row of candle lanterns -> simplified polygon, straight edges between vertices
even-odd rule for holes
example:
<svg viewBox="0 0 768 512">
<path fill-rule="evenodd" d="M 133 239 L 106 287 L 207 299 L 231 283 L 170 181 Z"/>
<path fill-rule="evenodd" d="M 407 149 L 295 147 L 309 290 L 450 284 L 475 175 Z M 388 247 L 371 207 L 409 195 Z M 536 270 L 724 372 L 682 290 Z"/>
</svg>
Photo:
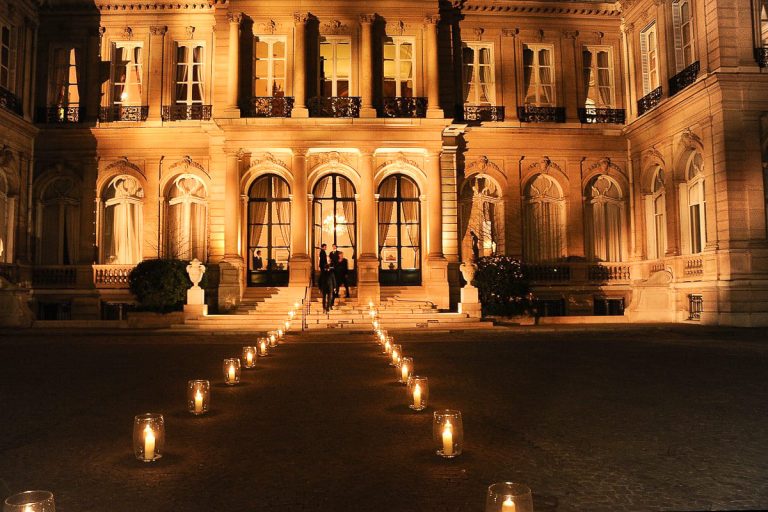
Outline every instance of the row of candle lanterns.
<svg viewBox="0 0 768 512">
<path fill-rule="evenodd" d="M 413 357 L 405 357 L 402 345 L 395 343 L 393 338 L 383 328 L 377 311 L 373 303 L 369 301 L 369 314 L 375 334 L 375 342 L 381 346 L 382 353 L 388 357 L 389 365 L 395 367 L 398 382 L 407 385 L 407 395 L 410 409 L 418 412 L 426 409 L 429 402 L 429 387 L 427 377 L 415 375 Z M 433 437 L 437 456 L 452 459 L 462 454 L 464 437 L 461 411 L 449 409 L 433 411 Z M 527 485 L 511 482 L 499 482 L 488 487 L 486 498 L 486 512 L 533 512 L 533 503 L 531 490 Z"/>
</svg>

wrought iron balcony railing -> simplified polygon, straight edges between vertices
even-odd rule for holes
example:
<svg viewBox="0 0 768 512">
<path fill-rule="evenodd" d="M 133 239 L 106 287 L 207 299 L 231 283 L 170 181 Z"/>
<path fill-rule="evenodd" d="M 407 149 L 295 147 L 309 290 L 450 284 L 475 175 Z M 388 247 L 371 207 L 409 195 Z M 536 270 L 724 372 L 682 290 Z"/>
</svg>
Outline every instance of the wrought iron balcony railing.
<svg viewBox="0 0 768 512">
<path fill-rule="evenodd" d="M 386 97 L 382 99 L 382 104 L 379 110 L 379 116 L 390 118 L 422 118 L 426 117 L 427 103 L 427 98 L 423 97 Z"/>
<path fill-rule="evenodd" d="M 124 121 L 135 121 L 133 122 L 144 121 L 147 119 L 149 108 L 148 106 L 121 106 L 100 107 L 99 121 L 103 122 Z"/>
<path fill-rule="evenodd" d="M 695 82 L 700 70 L 700 65 L 699 61 L 696 61 L 677 74 L 669 79 L 669 93 L 671 97 Z"/>
<path fill-rule="evenodd" d="M 489 105 L 483 106 L 478 106 L 464 105 L 464 120 L 467 122 L 481 122 L 504 121 L 505 117 L 505 110 L 503 106 L 493 106 Z"/>
<path fill-rule="evenodd" d="M 163 106 L 161 112 L 162 121 L 196 120 L 210 121 L 212 113 L 212 105 L 192 104 L 175 104 L 177 105 Z"/>
<path fill-rule="evenodd" d="M 38 116 L 38 122 L 52 124 L 74 124 L 79 123 L 84 119 L 85 115 L 84 108 L 77 105 L 69 105 L 65 106 L 50 106 L 39 109 Z"/>
<path fill-rule="evenodd" d="M 294 104 L 294 97 L 251 97 L 246 104 L 242 105 L 241 112 L 244 117 L 290 117 Z"/>
<path fill-rule="evenodd" d="M 754 51 L 756 61 L 760 67 L 768 67 L 768 47 L 763 47 L 761 48 L 755 48 Z"/>
<path fill-rule="evenodd" d="M 361 97 L 315 97 L 310 99 L 308 107 L 309 109 L 310 117 L 341 118 L 355 118 L 359 117 L 361 102 Z"/>
<path fill-rule="evenodd" d="M 0 87 L 0 107 L 10 111 L 20 116 L 24 115 L 23 114 L 22 103 L 18 97 L 10 91 L 4 88 Z"/>
<path fill-rule="evenodd" d="M 561 107 L 543 107 L 527 105 L 526 106 L 518 107 L 518 116 L 521 122 L 535 123 L 548 122 L 562 123 L 565 122 L 565 108 Z"/>
<path fill-rule="evenodd" d="M 660 86 L 655 89 L 639 100 L 637 104 L 638 108 L 638 115 L 642 115 L 654 108 L 661 102 L 662 94 L 662 87 Z"/>
<path fill-rule="evenodd" d="M 579 117 L 582 123 L 589 124 L 624 124 L 626 118 L 624 109 L 600 108 L 579 108 Z"/>
</svg>

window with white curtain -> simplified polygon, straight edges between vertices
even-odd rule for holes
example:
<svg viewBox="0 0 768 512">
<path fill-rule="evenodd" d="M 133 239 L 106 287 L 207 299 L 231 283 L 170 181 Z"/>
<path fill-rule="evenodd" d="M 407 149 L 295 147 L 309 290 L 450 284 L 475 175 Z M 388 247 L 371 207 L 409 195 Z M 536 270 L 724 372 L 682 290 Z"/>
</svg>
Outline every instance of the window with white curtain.
<svg viewBox="0 0 768 512">
<path fill-rule="evenodd" d="M 52 55 L 51 74 L 51 80 L 49 98 L 49 106 L 62 108 L 79 106 L 80 100 L 79 96 L 80 70 L 81 53 L 79 48 L 69 47 L 59 47 L 53 49 Z"/>
<path fill-rule="evenodd" d="M 141 106 L 143 95 L 142 81 L 143 71 L 143 43 L 130 41 L 128 42 L 116 42 L 113 46 L 112 72 L 113 89 L 112 100 L 115 105 L 130 106 Z"/>
<path fill-rule="evenodd" d="M 523 258 L 528 263 L 540 263 L 557 261 L 565 256 L 566 243 L 565 202 L 562 191 L 553 178 L 544 174 L 539 174 L 530 180 L 524 191 L 523 233 L 524 237 L 523 252 Z"/>
<path fill-rule="evenodd" d="M 703 174 L 703 159 L 700 153 L 696 152 L 690 157 L 686 171 L 686 183 L 682 185 L 683 197 L 687 197 L 687 211 L 684 210 L 683 223 L 688 225 L 689 251 L 693 254 L 702 252 L 706 242 L 706 213 L 705 180 Z"/>
<path fill-rule="evenodd" d="M 9 24 L 0 21 L 0 87 L 1 87 L 11 92 L 15 92 L 14 76 L 15 44 L 14 38 L 15 34 L 14 28 Z"/>
<path fill-rule="evenodd" d="M 38 263 L 52 265 L 67 265 L 76 264 L 78 260 L 80 217 L 80 206 L 79 191 L 75 180 L 70 177 L 59 177 L 47 184 L 40 195 L 38 206 L 38 223 L 37 227 L 39 243 L 37 258 Z"/>
<path fill-rule="evenodd" d="M 414 97 L 414 81 L 415 55 L 413 38 L 393 37 L 385 41 L 383 47 L 383 97 Z"/>
<path fill-rule="evenodd" d="M 585 108 L 615 108 L 615 88 L 611 47 L 585 47 L 583 51 L 583 74 L 585 94 Z"/>
<path fill-rule="evenodd" d="M 649 259 L 656 259 L 664 257 L 667 249 L 666 207 L 665 182 L 664 169 L 658 168 L 655 173 L 652 182 L 651 193 L 646 196 L 646 222 L 648 253 Z"/>
<path fill-rule="evenodd" d="M 640 32 L 640 49 L 642 69 L 643 87 L 643 94 L 646 95 L 660 86 L 659 71 L 657 31 L 655 21 Z"/>
<path fill-rule="evenodd" d="M 759 0 L 759 33 L 761 45 L 764 47 L 768 47 L 768 0 Z"/>
<path fill-rule="evenodd" d="M 127 265 L 139 263 L 142 259 L 141 250 L 143 222 L 143 203 L 144 193 L 143 189 L 137 180 L 131 176 L 121 175 L 111 180 L 104 192 L 102 197 L 104 204 L 102 226 L 102 263 Z"/>
<path fill-rule="evenodd" d="M 0 167 L 0 262 L 5 263 L 11 262 L 10 245 L 10 237 L 12 233 L 12 229 L 10 220 L 11 216 L 10 200 L 8 196 L 9 192 L 9 186 L 4 172 Z"/>
<path fill-rule="evenodd" d="M 587 258 L 592 261 L 604 261 L 615 262 L 622 261 L 622 233 L 624 205 L 622 192 L 617 183 L 606 175 L 600 175 L 590 180 L 585 191 L 586 202 L 585 209 L 585 221 Z"/>
<path fill-rule="evenodd" d="M 493 43 L 473 43 L 465 43 L 462 51 L 463 65 L 464 101 L 466 105 L 472 106 L 495 105 L 495 72 Z"/>
<path fill-rule="evenodd" d="M 177 42 L 177 48 L 176 63 L 177 67 L 176 72 L 176 79 L 175 100 L 177 104 L 193 105 L 194 104 L 202 104 L 204 99 L 204 48 L 201 43 L 193 42 Z"/>
<path fill-rule="evenodd" d="M 555 82 L 554 51 L 552 45 L 523 44 L 523 78 L 524 104 L 531 106 L 556 106 L 555 89 Z"/>
<path fill-rule="evenodd" d="M 207 198 L 206 189 L 202 181 L 194 175 L 184 174 L 175 178 L 167 194 L 166 223 L 166 256 L 189 261 L 195 258 L 201 261 L 206 261 L 207 253 Z"/>
<path fill-rule="evenodd" d="M 280 36 L 256 35 L 254 41 L 254 96 L 261 97 L 284 97 L 286 85 L 286 37 Z"/>
<path fill-rule="evenodd" d="M 676 70 L 678 73 L 692 64 L 696 60 L 694 49 L 694 31 L 692 7 L 693 2 L 690 0 L 676 0 L 672 2 L 672 14 Z"/>
<path fill-rule="evenodd" d="M 351 52 L 351 40 L 346 37 L 322 37 L 320 44 L 320 97 L 349 97 L 351 92 L 351 71 L 352 67 Z"/>
</svg>

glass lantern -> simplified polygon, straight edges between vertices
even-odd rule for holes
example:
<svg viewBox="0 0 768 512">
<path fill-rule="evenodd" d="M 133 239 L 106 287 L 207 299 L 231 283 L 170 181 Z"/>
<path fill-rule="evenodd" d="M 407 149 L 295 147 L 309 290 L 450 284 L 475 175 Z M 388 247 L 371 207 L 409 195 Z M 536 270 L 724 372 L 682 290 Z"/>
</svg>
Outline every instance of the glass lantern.
<svg viewBox="0 0 768 512">
<path fill-rule="evenodd" d="M 398 344 L 392 344 L 391 346 L 389 366 L 396 367 L 401 357 L 402 353 L 402 345 Z"/>
<path fill-rule="evenodd" d="M 276 331 L 276 333 L 278 341 L 281 341 L 284 335 L 284 332 L 282 328 L 278 328 Z"/>
<path fill-rule="evenodd" d="M 396 368 L 396 372 L 399 384 L 407 384 L 408 380 L 412 373 L 414 367 L 413 358 L 409 357 L 401 357 Z"/>
<path fill-rule="evenodd" d="M 291 326 L 291 322 L 292 321 L 288 320 L 284 322 L 284 333 L 288 333 L 290 330 Z"/>
<path fill-rule="evenodd" d="M 230 385 L 235 385 L 240 382 L 241 364 L 239 358 L 228 358 L 223 360 L 223 369 L 225 384 Z"/>
<path fill-rule="evenodd" d="M 210 395 L 210 382 L 207 380 L 189 380 L 187 387 L 187 400 L 188 410 L 191 414 L 198 415 L 202 415 L 207 413 L 209 409 Z"/>
<path fill-rule="evenodd" d="M 156 413 L 147 413 L 135 416 L 133 432 L 133 444 L 135 457 L 144 462 L 154 462 L 162 457 L 164 450 L 165 434 L 164 419 L 162 414 Z"/>
<path fill-rule="evenodd" d="M 379 320 L 374 319 L 372 325 L 374 330 L 376 331 L 379 329 L 380 325 L 378 321 Z"/>
<path fill-rule="evenodd" d="M 392 347 L 392 343 L 389 336 L 387 336 L 384 341 L 382 347 L 382 353 L 385 355 L 390 356 Z"/>
<path fill-rule="evenodd" d="M 433 434 L 437 455 L 446 458 L 454 458 L 462 453 L 463 445 L 463 428 L 461 412 L 456 410 L 451 410 L 447 409 L 434 412 L 433 427 Z"/>
<path fill-rule="evenodd" d="M 422 411 L 428 406 L 429 392 L 428 378 L 426 377 L 417 376 L 412 374 L 408 380 L 407 388 L 407 392 L 409 404 L 409 408 L 416 411 Z"/>
<path fill-rule="evenodd" d="M 487 494 L 485 512 L 534 512 L 531 489 L 527 485 L 511 482 L 499 482 L 489 486 Z"/>
<path fill-rule="evenodd" d="M 269 346 L 268 339 L 266 338 L 260 338 L 258 342 L 258 353 L 259 357 L 266 357 L 268 354 Z"/>
<path fill-rule="evenodd" d="M 55 512 L 54 496 L 51 492 L 42 490 L 34 490 L 30 491 L 25 491 L 11 496 L 6 499 L 3 506 L 3 512 Z"/>
<path fill-rule="evenodd" d="M 274 349 L 277 345 L 277 335 L 275 331 L 270 331 L 268 334 L 269 347 Z"/>
<path fill-rule="evenodd" d="M 257 352 L 256 347 L 250 346 L 244 346 L 242 349 L 242 364 L 244 368 L 249 369 L 256 367 L 257 359 Z"/>
<path fill-rule="evenodd" d="M 294 316 L 295 316 L 295 312 L 294 310 L 290 310 L 288 313 L 288 316 L 289 320 L 293 320 Z M 289 323 L 288 321 L 287 323 Z"/>
<path fill-rule="evenodd" d="M 369 315 L 372 320 L 376 319 L 376 318 L 378 314 L 376 310 L 377 309 L 372 308 L 369 312 Z"/>
</svg>

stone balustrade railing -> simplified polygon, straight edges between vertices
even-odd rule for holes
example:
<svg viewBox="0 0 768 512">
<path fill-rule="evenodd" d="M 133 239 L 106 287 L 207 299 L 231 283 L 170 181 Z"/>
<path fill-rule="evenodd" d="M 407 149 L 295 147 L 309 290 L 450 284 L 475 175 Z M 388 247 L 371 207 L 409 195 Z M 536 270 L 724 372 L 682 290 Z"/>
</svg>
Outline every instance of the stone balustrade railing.
<svg viewBox="0 0 768 512">
<path fill-rule="evenodd" d="M 96 288 L 127 288 L 129 283 L 129 276 L 135 265 L 93 265 L 93 281 Z"/>
</svg>

